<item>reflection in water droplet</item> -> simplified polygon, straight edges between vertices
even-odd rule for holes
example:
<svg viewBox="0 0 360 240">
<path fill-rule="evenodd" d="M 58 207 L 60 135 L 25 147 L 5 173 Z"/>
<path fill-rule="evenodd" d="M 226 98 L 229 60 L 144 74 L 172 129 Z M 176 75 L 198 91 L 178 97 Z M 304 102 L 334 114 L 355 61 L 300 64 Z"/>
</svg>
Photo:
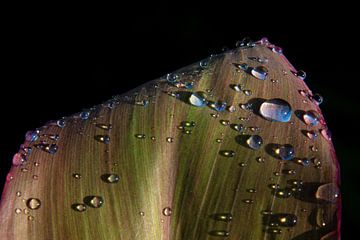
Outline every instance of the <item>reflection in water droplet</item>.
<svg viewBox="0 0 360 240">
<path fill-rule="evenodd" d="M 284 189 L 280 189 L 275 192 L 275 196 L 281 198 L 288 198 L 292 196 L 292 192 L 291 189 L 286 188 Z"/>
<path fill-rule="evenodd" d="M 206 105 L 206 93 L 202 92 L 195 92 L 197 93 L 192 93 L 190 97 L 189 98 L 189 103 L 194 106 L 198 107 L 202 107 Z"/>
<path fill-rule="evenodd" d="M 247 96 L 248 96 L 252 95 L 252 91 L 250 90 L 243 90 L 243 93 Z"/>
<path fill-rule="evenodd" d="M 282 54 L 283 52 L 282 48 L 277 46 L 273 46 L 271 49 L 272 51 L 278 54 Z"/>
<path fill-rule="evenodd" d="M 145 216 L 145 213 L 142 211 L 139 212 L 140 216 Z"/>
<path fill-rule="evenodd" d="M 222 150 L 224 151 L 220 151 L 220 153 L 222 156 L 229 157 L 234 157 L 235 156 L 235 152 L 232 150 Z"/>
<path fill-rule="evenodd" d="M 228 126 L 230 123 L 230 121 L 228 120 L 220 120 L 220 123 L 225 126 Z"/>
<path fill-rule="evenodd" d="M 169 207 L 165 207 L 167 208 L 164 208 L 162 213 L 163 213 L 164 216 L 171 216 L 172 214 L 172 209 Z"/>
<path fill-rule="evenodd" d="M 261 157 L 257 157 L 256 160 L 258 163 L 265 163 L 265 158 Z"/>
<path fill-rule="evenodd" d="M 289 227 L 294 227 L 297 223 L 297 216 L 293 214 L 281 213 L 279 214 L 274 214 L 267 216 L 269 219 L 269 224 L 270 226 Z"/>
<path fill-rule="evenodd" d="M 27 207 L 31 209 L 31 210 L 35 210 L 40 208 L 41 204 L 41 201 L 39 199 L 35 198 L 29 198 L 26 203 Z"/>
<path fill-rule="evenodd" d="M 261 80 L 265 80 L 265 79 L 268 74 L 268 69 L 266 67 L 262 66 L 257 66 L 259 67 L 256 67 L 251 70 L 251 74 L 255 77 Z"/>
<path fill-rule="evenodd" d="M 340 195 L 340 191 L 336 184 L 334 183 L 329 183 L 319 186 L 318 188 L 315 195 L 318 200 L 322 200 L 334 203 L 337 202 L 338 199 Z"/>
<path fill-rule="evenodd" d="M 223 101 L 218 101 L 216 102 L 209 102 L 209 107 L 219 112 L 221 112 L 225 110 L 227 106 L 227 103 Z"/>
<path fill-rule="evenodd" d="M 311 110 L 304 113 L 303 118 L 304 122 L 308 125 L 312 126 L 316 126 L 319 122 L 319 118 L 320 120 L 318 113 L 312 110 Z"/>
<path fill-rule="evenodd" d="M 28 215 L 28 220 L 30 221 L 34 221 L 34 217 L 30 215 L 29 217 Z"/>
<path fill-rule="evenodd" d="M 281 234 L 282 232 L 282 230 L 277 228 L 272 228 L 268 229 L 268 232 L 272 234 Z"/>
<path fill-rule="evenodd" d="M 251 148 L 255 150 L 258 150 L 261 146 L 263 142 L 263 139 L 258 135 L 251 135 L 246 141 L 247 145 Z"/>
<path fill-rule="evenodd" d="M 110 137 L 107 135 L 97 135 L 93 138 L 99 142 L 106 144 L 109 144 L 110 140 Z"/>
<path fill-rule="evenodd" d="M 260 107 L 260 114 L 266 119 L 270 121 L 283 122 L 289 122 L 291 118 L 292 112 L 292 110 L 290 104 L 284 100 L 280 99 L 271 99 L 262 103 Z"/>
<path fill-rule="evenodd" d="M 282 145 L 274 151 L 282 160 L 290 160 L 294 158 L 295 151 L 292 145 L 288 144 L 284 144 L 286 145 Z"/>
<path fill-rule="evenodd" d="M 16 194 L 17 197 L 21 197 L 21 195 L 22 195 L 20 191 L 17 191 Z"/>
<path fill-rule="evenodd" d="M 256 193 L 256 189 L 252 188 L 248 189 L 247 188 L 247 192 L 252 193 Z"/>
<path fill-rule="evenodd" d="M 135 137 L 139 139 L 145 139 L 145 134 L 135 134 Z"/>
<path fill-rule="evenodd" d="M 171 143 L 175 140 L 171 137 L 167 137 L 166 140 L 166 142 Z"/>
</svg>

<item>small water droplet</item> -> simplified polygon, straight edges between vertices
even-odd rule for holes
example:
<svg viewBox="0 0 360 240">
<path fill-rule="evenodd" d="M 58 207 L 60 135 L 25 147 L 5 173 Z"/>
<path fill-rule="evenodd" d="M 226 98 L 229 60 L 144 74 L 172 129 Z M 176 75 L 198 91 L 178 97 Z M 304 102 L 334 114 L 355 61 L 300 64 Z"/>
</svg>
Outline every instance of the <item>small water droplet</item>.
<svg viewBox="0 0 360 240">
<path fill-rule="evenodd" d="M 328 184 L 323 184 L 320 186 L 318 188 L 315 194 L 316 198 L 319 200 L 321 200 L 334 203 L 337 202 L 338 199 L 340 195 L 340 193 L 339 189 L 335 183 L 326 183 Z"/>
<path fill-rule="evenodd" d="M 239 163 L 240 167 L 245 167 L 247 164 L 243 162 Z"/>
<path fill-rule="evenodd" d="M 277 46 L 273 46 L 271 49 L 274 53 L 281 54 L 283 54 L 283 52 L 282 48 Z"/>
<path fill-rule="evenodd" d="M 276 190 L 280 188 L 280 185 L 278 184 L 270 184 L 268 185 L 271 189 L 275 189 Z"/>
<path fill-rule="evenodd" d="M 251 71 L 252 76 L 256 77 L 256 78 L 261 80 L 265 80 L 265 79 L 268 74 L 268 69 L 266 67 L 262 66 L 258 66 L 254 68 Z"/>
<path fill-rule="evenodd" d="M 293 74 L 302 80 L 304 80 L 306 78 L 306 74 L 305 71 L 301 70 L 298 71 Z"/>
<path fill-rule="evenodd" d="M 318 134 L 314 131 L 306 131 L 306 135 L 309 139 L 314 140 L 318 137 Z"/>
<path fill-rule="evenodd" d="M 39 199 L 35 198 L 29 198 L 26 203 L 27 207 L 32 210 L 34 210 L 39 209 L 41 205 L 41 201 Z"/>
<path fill-rule="evenodd" d="M 96 123 L 96 127 L 97 127 L 104 130 L 111 130 L 112 129 L 112 125 L 110 124 L 102 124 L 98 123 L 97 125 Z"/>
<path fill-rule="evenodd" d="M 225 126 L 226 126 L 230 125 L 230 121 L 228 120 L 220 120 L 220 123 Z"/>
<path fill-rule="evenodd" d="M 237 92 L 243 91 L 242 90 L 242 86 L 239 84 L 234 84 L 230 85 L 231 88 Z"/>
<path fill-rule="evenodd" d="M 234 157 L 235 156 L 235 152 L 232 150 L 222 150 L 224 151 L 220 151 L 220 154 L 225 157 Z"/>
<path fill-rule="evenodd" d="M 81 174 L 77 173 L 74 173 L 72 176 L 76 179 L 81 179 Z"/>
<path fill-rule="evenodd" d="M 292 196 L 292 192 L 291 189 L 286 188 L 284 189 L 280 189 L 275 192 L 275 196 L 281 198 L 288 198 Z"/>
<path fill-rule="evenodd" d="M 219 112 L 221 112 L 225 110 L 227 106 L 227 103 L 223 101 L 219 101 L 215 102 L 209 102 L 208 106 L 213 109 Z"/>
<path fill-rule="evenodd" d="M 152 141 L 156 141 L 156 137 L 154 136 L 152 136 L 151 139 Z"/>
<path fill-rule="evenodd" d="M 247 188 L 247 192 L 252 193 L 256 193 L 256 189 L 252 188 L 248 189 Z"/>
<path fill-rule="evenodd" d="M 256 160 L 258 163 L 265 163 L 265 158 L 261 157 L 257 157 Z"/>
<path fill-rule="evenodd" d="M 209 234 L 213 236 L 225 237 L 229 236 L 229 232 L 225 230 L 213 230 L 215 231 L 210 231 Z"/>
<path fill-rule="evenodd" d="M 88 206 L 95 208 L 99 208 L 103 205 L 104 201 L 102 197 L 98 196 L 89 196 L 85 198 L 84 201 Z"/>
<path fill-rule="evenodd" d="M 250 90 L 243 90 L 243 93 L 247 96 L 251 96 L 252 95 L 252 91 Z"/>
<path fill-rule="evenodd" d="M 30 215 L 29 217 L 28 215 L 28 220 L 30 221 L 34 221 L 34 217 Z"/>
<path fill-rule="evenodd" d="M 317 152 L 318 150 L 319 149 L 315 146 L 311 146 L 310 149 L 312 152 Z"/>
<path fill-rule="evenodd" d="M 105 174 L 100 177 L 104 180 L 102 181 L 104 181 L 108 183 L 115 183 L 119 182 L 120 178 L 119 175 L 115 174 Z"/>
<path fill-rule="evenodd" d="M 58 127 L 63 128 L 66 126 L 66 122 L 65 119 L 61 119 L 56 122 L 56 123 Z"/>
<path fill-rule="evenodd" d="M 239 132 L 243 132 L 244 130 L 244 126 L 241 124 L 234 124 L 233 126 L 232 124 L 232 128 L 236 131 Z"/>
<path fill-rule="evenodd" d="M 321 132 L 321 134 L 327 141 L 331 141 L 332 138 L 331 133 L 328 129 L 321 129 L 320 134 Z"/>
<path fill-rule="evenodd" d="M 281 213 L 279 214 L 275 214 L 269 215 L 269 225 L 273 226 L 286 227 L 294 227 L 297 223 L 297 216 L 293 214 Z"/>
<path fill-rule="evenodd" d="M 21 195 L 22 195 L 20 191 L 17 191 L 16 194 L 17 197 L 21 197 Z"/>
<path fill-rule="evenodd" d="M 79 117 L 83 120 L 87 120 L 88 119 L 90 115 L 90 111 L 89 110 L 86 110 L 82 111 L 79 115 Z"/>
<path fill-rule="evenodd" d="M 16 214 L 21 214 L 22 213 L 22 209 L 18 208 L 16 208 L 15 211 Z"/>
<path fill-rule="evenodd" d="M 34 175 L 31 177 L 35 180 L 38 180 L 38 175 Z"/>
<path fill-rule="evenodd" d="M 252 204 L 254 201 L 251 199 L 243 199 L 243 202 L 247 204 Z"/>
<path fill-rule="evenodd" d="M 31 142 L 33 142 L 37 140 L 39 136 L 40 131 L 38 130 L 34 130 L 36 131 L 28 131 L 25 135 L 25 137 L 26 141 Z"/>
<path fill-rule="evenodd" d="M 145 134 L 135 134 L 135 137 L 139 139 L 145 139 Z"/>
<path fill-rule="evenodd" d="M 323 102 L 323 97 L 319 94 L 318 93 L 314 94 L 311 98 L 314 102 L 315 101 L 316 104 L 319 105 Z"/>
<path fill-rule="evenodd" d="M 206 59 L 205 59 L 199 62 L 199 66 L 204 69 L 205 68 L 207 68 L 209 64 L 209 60 L 211 59 L 208 58 Z"/>
<path fill-rule="evenodd" d="M 234 63 L 233 65 L 237 68 L 241 70 L 246 71 L 248 69 L 248 65 L 245 63 Z"/>
<path fill-rule="evenodd" d="M 281 122 L 289 122 L 291 118 L 292 112 L 292 111 L 291 107 L 289 103 L 282 99 L 271 99 L 266 101 L 261 104 L 259 112 L 260 112 L 261 116 L 270 121 Z"/>
<path fill-rule="evenodd" d="M 263 143 L 263 139 L 258 135 L 251 135 L 246 141 L 247 145 L 252 149 L 257 150 L 261 147 Z"/>
<path fill-rule="evenodd" d="M 287 169 L 282 171 L 284 172 L 282 173 L 289 175 L 295 175 L 296 174 L 296 170 L 292 169 Z"/>
<path fill-rule="evenodd" d="M 25 215 L 27 215 L 31 212 L 26 208 L 24 208 L 23 211 Z"/>
<path fill-rule="evenodd" d="M 198 107 L 202 107 L 206 105 L 206 93 L 204 92 L 194 92 L 196 93 L 192 93 L 189 98 L 189 103 L 194 106 Z"/>
<path fill-rule="evenodd" d="M 220 221 L 229 222 L 231 221 L 233 217 L 231 213 L 216 213 L 218 214 L 213 214 L 212 217 L 214 220 Z"/>
<path fill-rule="evenodd" d="M 293 146 L 289 144 L 284 144 L 286 145 L 282 145 L 274 151 L 282 160 L 290 160 L 294 158 L 295 151 Z"/>
<path fill-rule="evenodd" d="M 326 226 L 328 223 L 328 221 L 326 213 L 324 208 L 322 207 L 318 207 L 315 209 L 316 221 L 316 225 L 321 228 Z"/>
<path fill-rule="evenodd" d="M 85 204 L 74 204 L 73 207 L 73 209 L 79 212 L 83 212 L 86 211 L 87 208 Z"/>
<path fill-rule="evenodd" d="M 99 142 L 106 144 L 109 144 L 110 140 L 110 137 L 107 135 L 97 135 L 93 138 Z"/>
<path fill-rule="evenodd" d="M 171 216 L 172 214 L 172 209 L 169 207 L 165 207 L 167 208 L 164 208 L 162 212 L 164 216 Z"/>
<path fill-rule="evenodd" d="M 303 121 L 304 119 L 305 124 L 312 126 L 316 126 L 319 122 L 320 117 L 319 117 L 318 113 L 312 110 L 305 112 L 303 116 Z"/>
</svg>

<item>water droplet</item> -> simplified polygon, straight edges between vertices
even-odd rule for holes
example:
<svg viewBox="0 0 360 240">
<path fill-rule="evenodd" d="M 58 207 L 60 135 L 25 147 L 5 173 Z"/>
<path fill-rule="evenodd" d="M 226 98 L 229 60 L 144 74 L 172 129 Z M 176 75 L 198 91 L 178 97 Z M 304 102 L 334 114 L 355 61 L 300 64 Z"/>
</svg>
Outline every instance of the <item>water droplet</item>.
<svg viewBox="0 0 360 240">
<path fill-rule="evenodd" d="M 72 176 L 76 179 L 81 179 L 81 174 L 77 173 L 74 173 Z"/>
<path fill-rule="evenodd" d="M 254 201 L 251 199 L 243 199 L 243 202 L 247 204 L 252 204 Z"/>
<path fill-rule="evenodd" d="M 245 167 L 247 164 L 243 162 L 239 163 L 240 167 Z"/>
<path fill-rule="evenodd" d="M 237 92 L 243 91 L 242 90 L 242 86 L 239 84 L 234 84 L 229 86 L 231 87 L 231 88 Z"/>
<path fill-rule="evenodd" d="M 220 154 L 225 157 L 234 157 L 235 156 L 235 152 L 232 150 L 224 150 L 220 151 Z"/>
<path fill-rule="evenodd" d="M 295 175 L 296 174 L 296 170 L 291 169 L 290 169 L 283 170 L 283 173 L 289 175 Z"/>
<path fill-rule="evenodd" d="M 171 137 L 167 137 L 166 140 L 166 142 L 171 143 L 175 140 Z"/>
<path fill-rule="evenodd" d="M 145 134 L 135 134 L 135 137 L 139 139 L 145 139 Z"/>
<path fill-rule="evenodd" d="M 61 119 L 56 122 L 56 123 L 58 127 L 63 128 L 66 126 L 66 122 L 65 119 Z"/>
<path fill-rule="evenodd" d="M 257 157 L 256 160 L 258 163 L 265 163 L 265 158 L 261 157 Z"/>
<path fill-rule="evenodd" d="M 230 121 L 228 120 L 220 120 L 220 123 L 225 126 L 226 126 L 230 125 Z"/>
<path fill-rule="evenodd" d="M 295 74 L 294 72 L 295 76 L 296 76 L 302 80 L 304 80 L 306 78 L 306 74 L 305 71 L 301 70 L 297 71 Z"/>
<path fill-rule="evenodd" d="M 17 153 L 13 156 L 12 163 L 14 166 L 18 166 L 26 162 L 26 158 L 23 154 L 19 153 Z"/>
<path fill-rule="evenodd" d="M 280 188 L 280 185 L 278 184 L 270 184 L 268 185 L 271 189 L 275 189 L 275 190 Z"/>
<path fill-rule="evenodd" d="M 319 122 L 320 117 L 319 117 L 318 113 L 312 110 L 311 110 L 304 113 L 303 118 L 303 119 L 305 123 L 306 124 L 312 126 L 316 126 Z"/>
<path fill-rule="evenodd" d="M 248 96 L 252 95 L 252 91 L 250 90 L 243 90 L 243 93 L 247 96 Z"/>
<path fill-rule="evenodd" d="M 215 102 L 209 102 L 208 106 L 213 109 L 219 112 L 221 112 L 225 110 L 227 105 L 227 103 L 223 101 L 219 101 Z"/>
<path fill-rule="evenodd" d="M 211 59 L 208 58 L 206 59 L 205 59 L 199 62 L 199 66 L 204 69 L 205 68 L 207 68 L 209 64 L 209 60 Z"/>
<path fill-rule="evenodd" d="M 219 114 L 217 114 L 211 113 L 210 115 L 214 118 L 218 118 L 219 116 Z"/>
<path fill-rule="evenodd" d="M 6 177 L 6 181 L 9 182 L 13 180 L 14 178 L 12 174 L 12 173 L 9 172 Z"/>
<path fill-rule="evenodd" d="M 195 92 L 197 93 L 192 93 L 190 97 L 189 98 L 189 103 L 194 106 L 198 107 L 202 107 L 206 105 L 206 93 L 202 92 Z"/>
<path fill-rule="evenodd" d="M 256 67 L 251 70 L 251 74 L 258 79 L 262 80 L 266 80 L 265 79 L 268 74 L 268 69 L 266 67 L 262 66 L 258 66 Z"/>
<path fill-rule="evenodd" d="M 31 221 L 35 220 L 34 219 L 34 217 L 30 215 L 29 217 L 28 215 L 28 220 Z"/>
<path fill-rule="evenodd" d="M 209 234 L 214 236 L 225 237 L 229 236 L 229 232 L 225 230 L 213 230 L 215 231 L 210 231 Z"/>
<path fill-rule="evenodd" d="M 319 149 L 315 146 L 311 146 L 310 149 L 312 152 L 317 152 L 318 150 Z"/>
<path fill-rule="evenodd" d="M 214 220 L 220 221 L 229 222 L 231 221 L 233 217 L 231 213 L 219 213 L 217 214 L 213 214 L 212 217 Z"/>
<path fill-rule="evenodd" d="M 31 212 L 26 208 L 24 208 L 23 211 L 25 215 L 27 215 Z"/>
<path fill-rule="evenodd" d="M 38 175 L 33 175 L 33 177 L 31 177 L 35 180 L 36 180 L 38 179 Z"/>
<path fill-rule="evenodd" d="M 52 140 L 57 141 L 61 138 L 60 137 L 58 134 L 51 134 L 49 135 L 45 135 Z"/>
<path fill-rule="evenodd" d="M 73 209 L 79 212 L 83 212 L 86 211 L 87 208 L 85 204 L 74 204 L 73 207 Z"/>
<path fill-rule="evenodd" d="M 26 141 L 31 142 L 33 142 L 37 140 L 39 136 L 40 131 L 38 130 L 34 130 L 36 131 L 28 131 L 25 135 L 25 137 Z"/>
<path fill-rule="evenodd" d="M 275 196 L 281 198 L 288 198 L 292 196 L 292 192 L 291 189 L 286 188 L 284 189 L 280 189 L 275 192 Z"/>
<path fill-rule="evenodd" d="M 90 111 L 89 110 L 86 110 L 82 111 L 79 115 L 79 117 L 83 120 L 87 120 L 88 119 L 90 115 Z"/>
<path fill-rule="evenodd" d="M 247 188 L 247 192 L 252 193 L 256 193 L 256 189 L 252 188 L 248 189 Z"/>
<path fill-rule="evenodd" d="M 243 132 L 244 130 L 244 126 L 241 124 L 233 124 L 232 127 L 235 131 L 239 132 Z"/>
<path fill-rule="evenodd" d="M 297 216 L 293 214 L 281 213 L 279 214 L 277 214 L 269 215 L 269 225 L 273 226 L 288 227 L 294 227 L 297 223 Z"/>
<path fill-rule="evenodd" d="M 110 124 L 96 124 L 96 128 L 97 127 L 104 130 L 111 130 L 112 129 L 112 125 Z"/>
<path fill-rule="evenodd" d="M 135 101 L 135 103 L 134 104 L 138 106 L 140 106 L 147 107 L 149 103 L 149 100 L 141 100 L 139 101 Z M 177 86 L 176 83 L 175 86 Z"/>
<path fill-rule="evenodd" d="M 273 46 L 271 49 L 274 53 L 281 54 L 283 54 L 283 52 L 282 48 L 277 46 Z"/>
<path fill-rule="evenodd" d="M 323 184 L 320 186 L 318 188 L 315 194 L 316 198 L 319 200 L 321 200 L 334 203 L 337 202 L 338 199 L 340 195 L 340 193 L 339 189 L 335 183 L 326 183 L 328 184 Z"/>
<path fill-rule="evenodd" d="M 55 144 L 43 144 L 39 145 L 41 147 L 39 148 L 46 152 L 51 154 L 55 154 L 57 152 L 58 148 L 59 147 Z"/>
<path fill-rule="evenodd" d="M 152 141 L 156 141 L 156 137 L 154 136 L 152 136 L 151 139 Z"/>
<path fill-rule="evenodd" d="M 284 100 L 280 99 L 271 99 L 266 101 L 261 104 L 259 112 L 260 112 L 261 116 L 270 121 L 281 122 L 289 122 L 291 118 L 292 112 L 292 110 L 290 104 Z"/>
<path fill-rule="evenodd" d="M 98 196 L 89 196 L 84 199 L 84 202 L 89 206 L 95 208 L 99 208 L 103 205 L 104 201 L 102 197 Z"/>
<path fill-rule="evenodd" d="M 35 198 L 29 198 L 26 203 L 27 207 L 31 209 L 31 210 L 35 210 L 40 208 L 41 204 L 41 201 L 39 199 Z"/>
<path fill-rule="evenodd" d="M 316 168 L 320 169 L 322 164 L 320 160 L 317 158 L 313 158 L 313 160 L 312 160 L 315 167 Z"/>
<path fill-rule="evenodd" d="M 274 151 L 282 160 L 290 160 L 294 158 L 295 151 L 293 146 L 289 144 L 284 144 L 286 145 L 282 145 Z"/>
<path fill-rule="evenodd" d="M 306 135 L 309 139 L 314 140 L 317 138 L 318 134 L 314 131 L 306 131 Z"/>
<path fill-rule="evenodd" d="M 16 208 L 15 211 L 16 214 L 21 214 L 22 213 L 22 209 L 18 208 Z"/>
<path fill-rule="evenodd" d="M 107 135 L 97 135 L 93 138 L 98 141 L 105 144 L 109 144 L 110 140 L 110 137 Z"/>
<path fill-rule="evenodd" d="M 314 100 L 317 105 L 320 105 L 323 101 L 323 97 L 319 94 L 318 93 L 314 94 L 311 98 L 313 100 Z"/>
<path fill-rule="evenodd" d="M 167 208 L 164 208 L 162 212 L 164 216 L 171 216 L 172 214 L 172 209 L 169 207 L 165 207 Z"/>
<path fill-rule="evenodd" d="M 227 110 L 232 113 L 236 111 L 236 110 L 235 106 L 228 106 Z"/>
<path fill-rule="evenodd" d="M 246 141 L 247 145 L 251 148 L 255 150 L 258 150 L 261 146 L 263 142 L 263 139 L 258 135 L 251 135 Z"/>
<path fill-rule="evenodd" d="M 166 75 L 166 78 L 168 82 L 172 83 L 176 82 L 179 77 L 179 75 L 174 73 L 170 73 Z"/>
<path fill-rule="evenodd" d="M 117 183 L 120 179 L 119 175 L 115 174 L 105 174 L 100 177 L 104 180 L 102 181 L 104 181 L 108 183 Z"/>
<path fill-rule="evenodd" d="M 320 132 L 323 137 L 328 141 L 331 141 L 332 137 L 331 136 L 331 132 L 327 129 L 322 129 Z"/>
<path fill-rule="evenodd" d="M 145 216 L 145 213 L 142 211 L 139 212 L 140 216 Z"/>
<path fill-rule="evenodd" d="M 248 67 L 249 66 L 245 63 L 234 63 L 234 66 L 239 69 L 245 71 L 247 71 Z"/>
<path fill-rule="evenodd" d="M 21 197 L 21 195 L 22 195 L 20 191 L 17 191 L 16 194 L 17 197 Z"/>
</svg>

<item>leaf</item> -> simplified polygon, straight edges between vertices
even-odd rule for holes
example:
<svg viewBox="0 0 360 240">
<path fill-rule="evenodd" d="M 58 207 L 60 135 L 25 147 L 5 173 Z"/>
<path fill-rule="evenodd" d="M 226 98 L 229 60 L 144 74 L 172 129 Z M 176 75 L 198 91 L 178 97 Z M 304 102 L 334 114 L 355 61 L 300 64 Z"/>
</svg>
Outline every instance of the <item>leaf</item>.
<svg viewBox="0 0 360 240">
<path fill-rule="evenodd" d="M 340 225 L 339 170 L 333 146 L 320 110 L 302 77 L 275 46 L 266 42 L 258 42 L 255 46 L 244 46 L 209 58 L 179 70 L 162 78 L 147 83 L 125 94 L 112 99 L 87 111 L 48 124 L 34 132 L 28 133 L 24 146 L 14 158 L 15 165 L 10 170 L 1 200 L 0 211 L 0 239 L 7 239 L 232 239 L 338 239 Z M 270 99 L 281 99 L 289 103 L 293 112 L 289 122 L 271 122 L 258 110 L 261 104 Z M 290 160 L 280 160 L 279 152 L 284 144 L 292 144 L 296 156 Z M 319 123 L 314 126 L 305 124 L 313 118 L 304 120 L 304 113 L 313 110 L 318 116 Z M 210 106 L 196 107 L 191 102 L 201 105 L 204 96 Z M 218 101 L 226 101 L 228 110 L 220 111 L 225 105 Z"/>
</svg>

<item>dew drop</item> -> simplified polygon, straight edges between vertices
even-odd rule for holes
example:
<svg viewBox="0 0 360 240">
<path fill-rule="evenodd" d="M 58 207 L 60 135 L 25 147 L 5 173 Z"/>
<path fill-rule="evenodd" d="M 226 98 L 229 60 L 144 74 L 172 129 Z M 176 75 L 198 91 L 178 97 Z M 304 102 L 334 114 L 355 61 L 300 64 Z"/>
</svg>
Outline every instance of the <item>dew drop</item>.
<svg viewBox="0 0 360 240">
<path fill-rule="evenodd" d="M 82 111 L 79 115 L 79 117 L 83 120 L 87 120 L 88 119 L 90 115 L 90 111 L 89 110 L 86 110 Z"/>
<path fill-rule="evenodd" d="M 247 204 L 252 204 L 254 201 L 251 199 L 243 199 L 243 202 Z"/>
<path fill-rule="evenodd" d="M 26 204 L 29 209 L 34 210 L 39 209 L 41 205 L 41 201 L 39 199 L 35 198 L 31 198 L 27 200 Z"/>
<path fill-rule="evenodd" d="M 84 199 L 84 202 L 89 206 L 95 208 L 99 208 L 103 205 L 104 201 L 102 197 L 98 196 L 89 196 Z"/>
<path fill-rule="evenodd" d="M 55 144 L 45 144 L 41 149 L 45 151 L 46 152 L 50 153 L 51 154 L 55 154 L 57 152 L 58 148 L 59 147 Z"/>
<path fill-rule="evenodd" d="M 288 198 L 292 196 L 292 192 L 291 189 L 286 188 L 284 189 L 280 189 L 275 192 L 275 196 L 281 198 Z"/>
<path fill-rule="evenodd" d="M 229 222 L 231 221 L 233 217 L 231 213 L 216 213 L 218 214 L 213 214 L 212 217 L 214 220 L 220 221 Z"/>
<path fill-rule="evenodd" d="M 243 93 L 247 96 L 248 96 L 252 95 L 252 91 L 250 90 L 243 90 Z"/>
<path fill-rule="evenodd" d="M 228 120 L 220 120 L 220 123 L 225 126 L 226 126 L 230 125 L 230 121 Z"/>
<path fill-rule="evenodd" d="M 21 195 L 22 195 L 20 191 L 17 191 L 16 194 L 17 197 L 21 197 Z"/>
<path fill-rule="evenodd" d="M 234 66 L 239 69 L 245 71 L 247 71 L 248 67 L 249 66 L 245 63 L 234 63 Z"/>
<path fill-rule="evenodd" d="M 225 157 L 234 157 L 235 156 L 235 152 L 232 150 L 222 150 L 224 151 L 220 151 L 220 154 Z"/>
<path fill-rule="evenodd" d="M 266 80 L 265 79 L 268 74 L 268 69 L 266 67 L 262 66 L 258 66 L 256 67 L 251 70 L 251 74 L 258 79 L 262 80 Z"/>
<path fill-rule="evenodd" d="M 135 137 L 139 139 L 145 139 L 145 134 L 135 134 Z"/>
<path fill-rule="evenodd" d="M 247 192 L 252 193 L 256 193 L 256 189 L 252 188 L 248 189 L 247 188 Z"/>
<path fill-rule="evenodd" d="M 217 139 L 216 140 L 217 143 L 222 143 L 223 141 L 224 140 L 219 138 Z"/>
<path fill-rule="evenodd" d="M 140 216 L 145 216 L 145 213 L 142 211 L 139 212 Z"/>
<path fill-rule="evenodd" d="M 97 135 L 93 138 L 99 142 L 106 144 L 109 144 L 110 140 L 110 137 L 107 135 Z"/>
<path fill-rule="evenodd" d="M 257 157 L 256 160 L 258 163 L 265 163 L 265 158 L 261 157 Z"/>
<path fill-rule="evenodd" d="M 206 105 L 206 94 L 203 92 L 195 92 L 197 93 L 192 93 L 189 98 L 189 103 L 194 106 L 198 107 L 202 107 Z"/>
<path fill-rule="evenodd" d="M 97 127 L 104 130 L 111 130 L 112 129 L 112 125 L 110 124 L 96 124 L 96 128 Z"/>
<path fill-rule="evenodd" d="M 323 184 L 320 186 L 318 188 L 315 194 L 316 198 L 316 199 L 334 203 L 337 202 L 338 199 L 340 195 L 340 193 L 339 189 L 335 183 L 326 183 L 328 184 Z"/>
<path fill-rule="evenodd" d="M 292 112 L 292 110 L 290 104 L 284 100 L 280 99 L 271 99 L 266 101 L 261 104 L 259 112 L 260 112 L 261 116 L 270 121 L 281 122 L 289 122 L 291 118 Z"/>
<path fill-rule="evenodd" d="M 246 141 L 247 145 L 252 149 L 257 150 L 261 147 L 263 143 L 263 139 L 258 135 L 251 135 Z"/>
<path fill-rule="evenodd" d="M 224 237 L 225 237 L 229 236 L 229 232 L 225 230 L 212 230 L 214 231 L 210 231 L 209 234 L 213 236 Z"/>
<path fill-rule="evenodd" d="M 37 140 L 39 136 L 40 131 L 38 130 L 34 130 L 36 131 L 28 131 L 25 135 L 25 137 L 26 141 L 31 142 L 33 142 Z"/>
<path fill-rule="evenodd" d="M 243 132 L 244 130 L 244 126 L 241 124 L 234 124 L 233 126 L 232 124 L 232 128 L 236 131 L 239 132 Z"/>
<path fill-rule="evenodd" d="M 284 144 L 286 145 L 282 145 L 274 151 L 282 160 L 290 160 L 294 158 L 295 151 L 293 146 L 289 144 Z"/>
<path fill-rule="evenodd" d="M 166 142 L 171 143 L 175 140 L 171 137 L 167 137 L 166 140 Z"/>
<path fill-rule="evenodd" d="M 331 132 L 327 129 L 322 129 L 320 132 L 323 137 L 328 141 L 331 141 L 332 137 L 331 136 Z"/>
<path fill-rule="evenodd" d="M 323 97 L 319 94 L 318 93 L 314 94 L 312 97 L 311 96 L 312 100 L 314 100 L 317 105 L 320 105 L 323 101 Z"/>
<path fill-rule="evenodd" d="M 81 179 L 81 174 L 77 173 L 74 173 L 72 176 L 76 179 Z"/>
<path fill-rule="evenodd" d="M 172 209 L 169 207 L 165 207 L 167 208 L 164 208 L 162 212 L 164 216 L 171 216 L 172 214 Z"/>
<path fill-rule="evenodd" d="M 304 113 L 303 118 L 303 119 L 305 123 L 306 124 L 311 126 L 315 126 L 319 123 L 319 119 L 320 119 L 318 114 L 316 114 L 318 113 L 312 110 L 311 110 Z"/>
<path fill-rule="evenodd" d="M 16 214 L 21 214 L 22 213 L 22 209 L 18 208 L 16 208 L 15 211 Z"/>
<path fill-rule="evenodd" d="M 314 140 L 318 137 L 318 134 L 314 131 L 308 131 L 307 130 L 306 135 L 309 139 Z"/>
<path fill-rule="evenodd" d="M 293 214 L 282 213 L 280 214 L 274 214 L 269 216 L 269 225 L 283 227 L 294 227 L 297 223 L 297 216 Z"/>
<path fill-rule="evenodd" d="M 86 211 L 87 208 L 85 204 L 74 204 L 73 207 L 73 209 L 79 212 L 83 212 Z"/>
<path fill-rule="evenodd" d="M 58 127 L 63 128 L 66 126 L 66 122 L 65 119 L 61 119 L 57 121 L 56 124 Z"/>
<path fill-rule="evenodd" d="M 120 178 L 119 175 L 115 174 L 105 174 L 100 177 L 104 180 L 102 181 L 104 181 L 108 183 L 115 183 L 119 182 Z"/>
<path fill-rule="evenodd" d="M 277 46 L 273 46 L 271 50 L 275 53 L 279 54 L 283 54 L 283 52 L 282 48 Z"/>
<path fill-rule="evenodd" d="M 305 71 L 301 70 L 300 70 L 296 72 L 295 75 L 296 76 L 302 80 L 304 80 L 306 78 L 306 74 Z"/>
<path fill-rule="evenodd" d="M 237 92 L 240 92 L 242 90 L 242 86 L 239 84 L 235 84 L 231 85 L 231 88 Z"/>
<path fill-rule="evenodd" d="M 28 220 L 30 221 L 34 221 L 34 217 L 30 215 L 29 217 L 28 215 Z"/>
<path fill-rule="evenodd" d="M 326 226 L 328 224 L 327 217 L 326 213 L 324 208 L 320 207 L 318 207 L 315 209 L 316 221 L 316 225 L 321 228 Z"/>
<path fill-rule="evenodd" d="M 277 228 L 272 228 L 268 229 L 268 232 L 272 234 L 281 234 L 282 232 L 282 230 Z"/>
<path fill-rule="evenodd" d="M 236 110 L 235 106 L 228 106 L 227 110 L 232 113 L 236 111 Z"/>
</svg>

